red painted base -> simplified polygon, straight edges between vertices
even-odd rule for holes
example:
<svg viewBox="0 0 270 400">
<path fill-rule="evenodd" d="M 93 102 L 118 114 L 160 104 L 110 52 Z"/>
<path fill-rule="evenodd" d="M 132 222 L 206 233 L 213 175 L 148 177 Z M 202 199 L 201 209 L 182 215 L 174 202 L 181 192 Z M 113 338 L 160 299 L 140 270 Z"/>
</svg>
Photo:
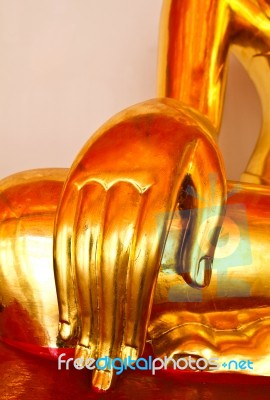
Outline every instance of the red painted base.
<svg viewBox="0 0 270 400">
<path fill-rule="evenodd" d="M 153 377 L 149 371 L 127 371 L 118 377 L 116 385 L 109 393 L 103 394 L 94 393 L 91 389 L 91 371 L 85 370 L 58 370 L 56 360 L 50 360 L 26 353 L 6 345 L 0 343 L 0 399 L 33 400 L 47 400 L 99 399 L 119 400 L 146 399 L 158 400 L 162 399 L 201 400 L 270 400 L 270 377 L 258 377 L 229 373 L 186 372 L 169 370 L 159 371 Z"/>
</svg>

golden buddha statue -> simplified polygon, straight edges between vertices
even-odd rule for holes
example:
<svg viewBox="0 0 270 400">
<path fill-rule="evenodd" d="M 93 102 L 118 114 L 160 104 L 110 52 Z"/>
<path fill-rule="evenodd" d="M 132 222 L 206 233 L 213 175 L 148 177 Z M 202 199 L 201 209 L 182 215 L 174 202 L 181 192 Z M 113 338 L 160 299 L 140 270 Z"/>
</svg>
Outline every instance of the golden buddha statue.
<svg viewBox="0 0 270 400">
<path fill-rule="evenodd" d="M 52 224 L 55 219 L 55 280 L 59 306 L 60 336 L 63 340 L 78 338 L 75 358 L 104 357 L 136 357 L 143 352 L 161 259 L 173 214 L 181 202 L 186 185 L 192 185 L 204 198 L 195 200 L 196 206 L 186 228 L 179 233 L 176 263 L 187 284 L 200 288 L 209 285 L 215 246 L 222 223 L 226 193 L 226 186 L 222 160 L 212 136 L 211 127 L 200 115 L 175 101 L 166 99 L 149 101 L 120 113 L 101 128 L 86 145 L 78 156 L 69 172 L 61 197 L 55 197 L 55 189 L 58 196 L 63 182 L 55 182 L 53 171 L 46 171 L 40 180 L 38 172 L 19 175 L 2 182 L 2 198 L 5 203 L 1 208 L 2 234 L 1 272 L 4 292 L 8 289 L 2 296 L 4 305 L 16 302 L 20 304 L 28 289 L 27 304 L 23 307 L 37 323 L 37 308 L 42 313 L 38 326 L 44 325 L 44 319 L 55 318 L 48 324 L 54 326 L 54 335 L 49 336 L 49 345 L 56 344 L 57 309 L 54 295 L 44 297 L 46 306 L 37 301 L 36 294 L 44 285 L 43 274 L 32 271 L 40 262 L 29 263 L 29 249 L 14 250 L 18 243 L 28 242 L 30 226 L 35 230 L 37 255 L 41 259 L 39 244 L 45 249 L 42 241 L 50 239 L 44 259 L 50 262 L 46 292 L 52 293 L 54 289 L 52 254 Z M 96 370 L 93 380 L 95 386 L 105 386 L 100 380 L 108 380 L 106 387 L 110 386 L 113 373 Z M 18 220 L 22 222 L 29 218 L 29 225 L 24 234 L 18 234 Z M 213 196 L 210 179 L 211 174 L 216 177 L 216 191 Z M 20 284 L 13 293 L 12 279 L 20 280 Z M 12 265 L 17 253 L 26 259 Z M 23 208 L 15 209 L 23 197 Z M 51 181 L 46 189 L 46 174 Z M 48 222 L 51 232 L 42 232 L 43 227 L 48 230 Z M 39 197 L 46 193 L 44 204 Z M 6 306 L 3 313 L 12 314 Z M 191 244 L 190 237 L 197 238 Z M 61 205 L 55 215 L 57 204 Z M 11 267 L 15 274 L 10 274 Z"/>
<path fill-rule="evenodd" d="M 2 310 L 0 314 L 2 340 L 20 348 L 53 357 L 66 339 L 66 346 L 76 346 L 76 358 L 109 356 L 113 358 L 130 356 L 135 359 L 141 354 L 146 340 L 151 340 L 155 356 L 175 356 L 180 354 L 217 355 L 225 359 L 237 355 L 251 355 L 255 362 L 264 354 L 261 367 L 252 372 L 267 374 L 266 360 L 269 356 L 265 348 L 268 335 L 268 318 L 267 239 L 266 230 L 269 219 L 270 188 L 257 185 L 228 183 L 228 205 L 222 226 L 235 248 L 215 259 L 214 270 L 210 285 L 202 290 L 197 289 L 210 284 L 211 264 L 218 232 L 221 227 L 226 187 L 221 157 L 212 137 L 211 125 L 198 114 L 173 100 L 153 100 L 127 110 L 104 125 L 83 149 L 70 170 L 40 170 L 17 174 L 1 182 L 0 266 Z M 144 218 L 139 216 L 140 224 L 134 224 L 134 208 L 147 189 L 136 192 L 138 184 L 150 185 L 157 181 L 157 173 L 177 181 L 175 201 L 168 206 L 163 197 L 166 193 L 164 182 L 160 194 L 151 202 L 144 217 L 153 229 L 145 236 L 146 228 L 140 231 Z M 93 239 L 87 230 L 98 228 L 93 223 L 94 209 L 90 205 L 94 190 L 114 189 L 114 185 L 122 190 L 114 192 L 107 209 L 112 211 L 103 220 L 103 233 L 97 233 L 96 253 L 91 267 L 89 253 Z M 131 260 L 140 260 L 135 250 L 136 257 L 128 255 L 133 247 L 131 242 L 140 236 L 140 232 L 144 233 L 145 253 L 138 267 L 127 273 Z M 179 172 L 166 176 L 167 154 L 171 154 L 169 148 L 160 144 L 164 136 L 175 151 L 179 147 Z M 110 387 L 113 377 L 112 371 L 95 371 L 92 385 L 104 389 Z M 76 232 L 70 248 L 64 251 L 61 221 L 68 217 L 71 225 L 62 224 L 66 232 Z M 139 154 L 142 150 L 147 157 L 142 158 L 144 162 L 154 163 L 152 174 L 141 174 Z M 70 187 L 79 192 L 84 191 L 83 199 L 73 194 L 74 207 L 67 206 L 64 199 Z M 55 281 L 53 269 L 53 227 L 56 220 L 56 240 L 62 240 L 61 246 L 56 250 Z M 124 142 L 116 146 L 117 138 L 124 136 L 129 139 L 132 135 L 134 146 L 131 152 L 123 151 Z M 125 168 L 117 179 L 113 174 L 113 158 Z M 98 157 L 99 140 L 107 151 L 105 159 Z M 217 245 L 222 250 L 226 244 L 226 234 L 222 234 Z M 152 263 L 143 268 L 147 254 L 155 257 Z M 225 266 L 230 253 L 234 253 L 234 265 Z M 60 339 L 57 330 L 59 317 L 57 304 L 56 289 L 60 308 Z M 125 178 L 133 172 L 126 170 L 132 164 L 137 178 Z M 76 173 L 82 174 L 81 183 L 71 181 Z M 100 197 L 95 197 L 97 210 L 103 209 Z M 118 230 L 115 219 L 121 209 L 121 216 Z M 243 286 L 239 286 L 239 281 L 247 285 L 248 293 L 243 293 Z M 155 155 L 145 154 L 148 145 Z M 113 182 L 112 186 L 106 180 L 102 181 L 100 174 Z M 208 263 L 199 264 L 203 257 L 207 257 Z M 135 156 L 134 163 L 124 159 Z M 92 167 L 93 173 L 84 174 Z M 133 214 L 124 214 L 132 208 Z M 255 341 L 260 334 L 260 343 Z"/>
<path fill-rule="evenodd" d="M 262 133 L 244 180 L 260 183 L 269 183 L 266 109 L 268 92 L 261 82 L 267 77 L 268 26 L 267 5 L 261 1 L 207 1 L 199 5 L 197 1 L 171 0 L 164 3 L 163 25 L 167 33 L 162 36 L 163 44 L 159 92 L 161 96 L 175 98 L 152 100 L 127 109 L 107 122 L 86 144 L 69 170 L 47 169 L 20 173 L 0 181 L 0 333 L 3 341 L 28 351 L 56 358 L 62 346 L 75 348 L 75 358 L 103 357 L 136 359 L 142 354 L 146 340 L 150 342 L 156 357 L 188 355 L 208 357 L 220 357 L 226 362 L 232 358 L 252 358 L 255 370 L 245 371 L 254 374 L 269 375 L 269 310 L 268 247 L 270 188 L 259 184 L 226 182 L 222 158 L 215 140 L 219 129 L 226 76 L 226 57 L 229 44 L 239 45 L 239 53 L 245 65 L 260 53 L 251 69 L 263 100 L 264 123 Z M 95 369 L 92 379 L 93 387 L 107 391 L 114 379 L 116 371 Z M 182 43 L 189 38 L 197 44 L 188 49 Z"/>
</svg>

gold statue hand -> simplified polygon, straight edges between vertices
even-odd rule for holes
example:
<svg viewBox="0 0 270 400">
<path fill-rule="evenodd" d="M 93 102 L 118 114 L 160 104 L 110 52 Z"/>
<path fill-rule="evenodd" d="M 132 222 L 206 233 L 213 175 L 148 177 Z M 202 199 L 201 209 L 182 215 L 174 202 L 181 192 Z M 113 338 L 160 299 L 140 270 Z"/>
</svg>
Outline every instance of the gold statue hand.
<svg viewBox="0 0 270 400">
<path fill-rule="evenodd" d="M 270 42 L 270 4 L 265 0 L 164 0 L 161 24 L 158 83 L 158 96 L 174 98 L 192 107 L 208 118 L 217 132 L 219 131 L 223 107 L 224 94 L 227 78 L 227 67 L 228 53 L 230 46 L 247 71 L 256 86 L 261 101 L 263 118 L 261 132 L 257 143 L 245 172 L 242 176 L 242 181 L 270 185 L 270 118 L 269 113 L 270 91 L 270 64 L 269 60 Z"/>
<path fill-rule="evenodd" d="M 66 341 L 80 329 L 75 356 L 85 359 L 89 357 L 130 357 L 135 360 L 143 351 L 157 277 L 172 216 L 181 199 L 185 185 L 192 185 L 198 194 L 196 205 L 197 209 L 190 219 L 179 246 L 183 276 L 188 283 L 196 287 L 202 287 L 208 284 L 210 279 L 211 265 L 224 211 L 223 205 L 226 192 L 226 187 L 221 159 L 209 132 L 210 128 L 200 116 L 172 100 L 152 100 L 130 108 L 113 118 L 99 130 L 84 147 L 72 167 L 64 187 L 56 218 L 54 241 L 54 253 L 55 273 L 60 315 L 60 336 Z M 93 386 L 105 390 L 112 384 L 113 370 L 96 370 L 93 376 Z M 216 175 L 216 191 L 213 199 L 208 175 Z M 204 230 L 200 229 L 206 218 L 210 222 L 204 225 Z"/>
</svg>

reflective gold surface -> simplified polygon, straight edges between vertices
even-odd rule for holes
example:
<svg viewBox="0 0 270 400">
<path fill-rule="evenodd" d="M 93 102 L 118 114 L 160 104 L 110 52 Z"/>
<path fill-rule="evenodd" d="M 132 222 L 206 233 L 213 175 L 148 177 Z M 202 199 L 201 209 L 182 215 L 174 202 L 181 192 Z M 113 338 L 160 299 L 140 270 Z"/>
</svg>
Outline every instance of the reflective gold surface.
<svg viewBox="0 0 270 400">
<path fill-rule="evenodd" d="M 269 230 L 270 212 L 270 189 L 258 186 L 230 183 L 228 187 L 229 196 L 224 225 L 217 247 L 220 251 L 214 263 L 212 279 L 209 287 L 200 291 L 187 285 L 181 276 L 177 275 L 174 252 L 178 245 L 177 240 L 181 226 L 181 217 L 174 216 L 165 248 L 154 297 L 154 303 L 148 330 L 148 338 L 151 342 L 155 355 L 159 356 L 180 354 L 217 355 L 225 359 L 247 356 L 255 362 L 254 374 L 269 375 L 269 303 L 269 276 L 267 266 L 269 262 L 267 234 Z M 29 351 L 28 345 L 35 345 L 30 348 L 37 354 L 42 346 L 44 355 L 56 356 L 54 350 L 60 344 L 57 340 L 58 310 L 53 276 L 52 245 L 53 222 L 56 208 L 67 170 L 38 170 L 14 175 L 1 182 L 1 210 L 5 200 L 6 212 L 1 215 L 1 243 L 0 262 L 2 311 L 0 317 L 2 339 L 18 347 Z M 32 204 L 20 211 L 16 206 L 22 203 L 22 198 L 32 200 Z M 228 268 L 228 259 L 232 253 L 234 265 Z M 13 219 L 7 214 L 13 209 Z M 239 244 L 239 232 L 241 236 Z"/>
<path fill-rule="evenodd" d="M 1 317 L 0 328 L 1 336 L 10 340 L 18 341 L 22 344 L 29 344 L 48 347 L 56 347 L 56 339 L 58 332 L 58 311 L 52 260 L 53 260 L 53 232 L 54 220 L 57 206 L 66 174 L 66 170 L 50 169 L 24 172 L 12 176 L 1 181 L 0 190 L 0 281 Z"/>
<path fill-rule="evenodd" d="M 70 400 L 77 399 L 98 400 L 102 399 L 119 400 L 137 400 L 139 396 L 146 399 L 165 400 L 163 398 L 178 399 L 181 392 L 181 400 L 199 400 L 203 399 L 212 400 L 228 400 L 239 400 L 240 395 L 246 400 L 269 400 L 269 391 L 268 378 L 237 374 L 187 373 L 174 374 L 170 371 L 158 371 L 154 377 L 148 371 L 127 371 L 121 376 L 121 380 L 106 396 L 89 390 L 89 376 L 92 372 L 85 370 L 77 371 L 76 369 L 64 370 L 57 370 L 56 363 L 38 358 L 3 345 L 0 342 L 0 353 L 6 362 L 0 364 L 1 383 L 0 388 L 0 398 L 4 400 L 8 399 L 25 400 Z"/>
<path fill-rule="evenodd" d="M 259 138 L 245 172 L 242 176 L 242 181 L 265 184 L 270 184 L 270 140 L 269 136 L 270 128 L 269 106 L 270 96 L 270 73 L 269 60 L 270 38 L 270 6 L 267 1 L 261 0 L 164 0 L 161 22 L 160 37 L 158 86 L 158 96 L 170 97 L 177 99 L 201 112 L 204 116 L 209 118 L 214 127 L 219 131 L 223 106 L 224 94 L 227 77 L 228 52 L 231 48 L 243 65 L 258 90 L 262 106 L 263 122 Z"/>
<path fill-rule="evenodd" d="M 72 337 L 81 327 L 75 357 L 80 358 L 119 357 L 136 359 L 143 351 L 152 304 L 155 285 L 168 232 L 173 214 L 179 203 L 185 186 L 193 185 L 197 192 L 196 211 L 179 237 L 176 261 L 186 282 L 198 288 L 209 285 L 214 251 L 221 225 L 226 191 L 223 168 L 218 151 L 211 136 L 209 127 L 199 115 L 173 100 L 152 100 L 130 108 L 114 117 L 95 134 L 81 151 L 70 170 L 59 205 L 55 225 L 55 273 L 60 315 L 60 335 L 64 341 Z M 103 386 L 112 379 L 113 371 L 97 371 L 94 375 L 94 385 Z M 216 177 L 216 190 L 213 196 L 209 179 L 211 175 Z M 210 206 L 205 208 L 205 202 Z"/>
<path fill-rule="evenodd" d="M 177 105 L 178 109 L 172 109 L 173 101 L 165 102 L 152 101 L 126 111 L 110 121 L 85 147 L 68 175 L 60 204 L 60 195 L 68 170 L 40 170 L 17 174 L 1 182 L 1 241 L 0 262 L 2 311 L 0 315 L 2 340 L 24 349 L 39 353 L 42 346 L 44 355 L 55 357 L 57 347 L 64 345 L 57 338 L 58 311 L 53 273 L 53 225 L 58 204 L 64 205 L 63 199 L 73 176 L 77 174 L 92 178 L 83 174 L 90 169 L 81 166 L 86 156 L 91 154 L 88 162 L 95 164 L 94 154 L 90 153 L 96 143 L 104 139 L 103 135 L 115 135 L 108 143 L 106 161 L 111 165 L 110 156 L 119 161 L 118 154 L 109 154 L 115 148 L 122 154 L 120 145 L 116 146 L 117 134 L 132 138 L 136 146 L 136 134 L 140 135 L 140 143 L 145 138 L 144 149 L 148 146 L 152 149 L 156 142 L 152 136 L 160 134 L 174 135 L 169 143 L 174 143 L 173 150 L 179 148 L 181 166 L 177 200 L 173 217 L 169 210 L 155 208 L 155 203 L 149 203 L 146 216 L 151 217 L 154 231 L 165 218 L 172 218 L 164 251 L 156 249 L 157 257 L 149 284 L 150 290 L 144 294 L 141 288 L 137 300 L 133 303 L 126 298 L 128 291 L 139 287 L 138 281 L 145 271 L 137 268 L 130 277 L 125 272 L 110 284 L 110 276 L 116 273 L 120 262 L 96 265 L 97 276 L 104 276 L 102 284 L 105 288 L 109 281 L 108 295 L 100 309 L 91 310 L 91 303 L 83 302 L 84 297 L 103 289 L 88 281 L 87 271 L 81 276 L 79 259 L 75 267 L 77 284 L 80 291 L 75 300 L 70 294 L 66 299 L 59 278 L 70 272 L 60 265 L 57 284 L 60 306 L 63 296 L 64 306 L 69 307 L 78 301 L 79 315 L 74 314 L 74 319 L 67 321 L 79 335 L 77 355 L 85 357 L 89 355 L 88 340 L 94 341 L 94 356 L 108 355 L 116 357 L 129 346 L 141 354 L 145 341 L 149 339 L 156 356 L 188 354 L 207 356 L 221 356 L 225 359 L 248 356 L 255 362 L 256 368 L 251 373 L 269 375 L 268 363 L 269 359 L 269 292 L 267 240 L 270 218 L 270 188 L 257 185 L 228 183 L 228 204 L 221 234 L 218 241 L 212 279 L 209 287 L 202 290 L 195 288 L 202 285 L 191 267 L 188 271 L 179 255 L 179 247 L 183 240 L 183 233 L 187 232 L 186 220 L 199 229 L 208 222 L 217 224 L 216 217 L 224 198 L 224 182 L 217 179 L 218 173 L 223 176 L 218 162 L 211 165 L 206 158 L 207 176 L 197 175 L 192 165 L 197 155 L 193 153 L 183 160 L 182 144 L 199 138 L 210 151 L 209 157 L 213 157 L 215 148 L 202 120 L 194 121 L 194 114 Z M 142 306 L 148 311 L 136 342 L 122 341 L 135 331 L 136 316 L 129 317 L 138 310 L 128 309 L 143 302 Z M 197 234 L 192 240 L 192 251 L 206 253 L 207 246 L 213 251 L 210 228 L 201 243 Z M 88 206 L 84 214 L 80 214 L 86 231 L 86 220 L 92 219 L 93 208 L 89 207 L 92 191 L 92 185 L 85 198 Z M 94 386 L 106 388 L 111 384 L 112 375 L 105 379 L 94 373 Z M 124 250 L 131 239 L 113 224 L 112 231 L 117 233 Z M 115 257 L 117 240 L 107 247 L 107 257 Z M 102 158 L 102 164 L 94 169 L 96 175 L 101 170 L 111 174 L 113 170 L 107 169 Z M 113 197 L 117 211 L 124 209 L 121 197 Z M 127 306 L 129 324 L 122 324 L 125 318 L 117 315 L 124 312 Z M 133 165 L 140 179 L 138 161 L 134 157 L 135 162 L 122 165 Z M 90 318 L 94 334 L 87 336 L 87 330 Z M 182 177 L 186 175 L 186 164 L 192 178 L 189 182 Z M 118 329 L 120 338 L 118 342 L 110 339 Z M 165 177 L 162 157 L 158 157 L 158 163 Z M 73 340 L 64 346 L 74 346 L 77 342 L 76 334 Z M 161 146 L 161 151 L 164 158 L 169 147 Z M 84 244 L 78 251 L 89 251 L 89 245 Z M 86 187 L 77 179 L 75 189 Z M 146 157 L 156 168 L 155 158 Z M 123 229 L 131 223 L 126 217 Z M 160 171 L 159 167 L 153 170 L 152 177 Z M 201 216 L 200 225 L 192 224 Z M 152 294 L 154 302 L 150 321 Z M 129 157 L 136 155 L 133 147 Z M 99 201 L 96 205 L 97 210 L 103 203 Z M 111 220 L 107 216 L 104 226 Z M 103 247 L 106 236 L 101 237 Z M 125 284 L 126 290 L 118 291 Z M 127 257 L 123 262 L 127 269 Z M 127 210 L 128 199 L 124 197 Z M 72 230 L 77 225 L 72 221 Z M 185 257 L 192 257 L 188 251 Z M 189 240 L 184 246 L 191 245 Z"/>
<path fill-rule="evenodd" d="M 200 2 L 194 0 L 164 1 L 160 54 L 159 95 L 175 99 L 156 99 L 131 107 L 109 120 L 86 144 L 69 170 L 38 170 L 17 174 L 0 182 L 0 333 L 3 341 L 21 349 L 50 358 L 56 358 L 63 347 L 75 352 L 75 358 L 101 357 L 138 359 L 148 340 L 156 357 L 171 356 L 218 357 L 227 363 L 232 359 L 251 359 L 255 368 L 244 372 L 259 375 L 270 375 L 269 273 L 268 236 L 270 221 L 270 188 L 258 184 L 270 182 L 268 123 L 268 99 L 269 7 L 265 1 L 207 0 Z M 261 97 L 264 120 L 260 137 L 250 162 L 241 180 L 256 183 L 226 183 L 222 159 L 215 140 L 220 126 L 227 71 L 227 53 L 231 45 L 253 80 Z M 115 377 L 113 369 L 97 370 L 91 375 L 94 388 L 105 390 L 111 387 Z"/>
<path fill-rule="evenodd" d="M 171 257 L 174 247 L 173 243 L 181 224 L 181 219 L 177 218 L 173 223 L 168 239 L 159 276 L 152 313 L 151 320 L 148 330 L 155 354 L 159 356 L 181 354 L 191 354 L 206 358 L 217 357 L 228 363 L 231 359 L 251 359 L 254 363 L 254 369 L 251 373 L 266 375 L 270 375 L 270 348 L 269 344 L 270 324 L 270 279 L 269 268 L 270 258 L 268 248 L 269 244 L 270 190 L 266 187 L 248 184 L 239 184 L 231 182 L 228 186 L 228 199 L 226 215 L 218 243 L 211 282 L 208 287 L 199 292 L 185 284 L 180 276 L 176 274 Z"/>
</svg>

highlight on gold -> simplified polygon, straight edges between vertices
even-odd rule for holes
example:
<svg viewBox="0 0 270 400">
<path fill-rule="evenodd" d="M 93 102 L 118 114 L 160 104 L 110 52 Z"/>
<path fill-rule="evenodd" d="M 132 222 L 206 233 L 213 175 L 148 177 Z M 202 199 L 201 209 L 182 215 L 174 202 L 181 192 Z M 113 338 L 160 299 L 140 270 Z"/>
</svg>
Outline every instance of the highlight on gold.
<svg viewBox="0 0 270 400">
<path fill-rule="evenodd" d="M 268 3 L 262 0 L 204 0 L 165 0 L 161 20 L 158 89 L 159 97 L 128 108 L 110 119 L 88 141 L 75 159 L 70 169 L 44 169 L 22 172 L 6 178 L 0 182 L 0 339 L 5 343 L 29 352 L 56 359 L 64 349 L 74 349 L 74 357 L 82 359 L 84 366 L 89 358 L 131 359 L 135 361 L 142 356 L 146 343 L 151 344 L 153 353 L 156 357 L 177 359 L 181 357 L 221 357 L 227 364 L 232 358 L 252 360 L 254 367 L 244 371 L 251 374 L 270 375 L 270 288 L 268 238 L 270 227 L 270 163 L 268 159 L 270 148 L 268 107 L 270 94 L 268 64 L 270 28 Z M 230 45 L 246 68 L 257 88 L 262 102 L 263 124 L 259 139 L 248 166 L 239 183 L 227 181 L 217 139 L 220 126 L 227 75 L 227 55 Z M 117 379 L 114 368 L 96 368 L 91 377 L 94 389 L 108 390 Z"/>
<path fill-rule="evenodd" d="M 270 3 L 266 0 L 206 0 L 202 1 L 192 0 L 164 0 L 161 22 L 160 37 L 158 79 L 158 96 L 175 98 L 196 109 L 208 118 L 218 133 L 220 128 L 226 82 L 228 70 L 228 53 L 230 48 L 240 61 L 254 83 L 260 98 L 262 110 L 262 123 L 261 132 L 254 150 L 246 169 L 242 176 L 241 181 L 268 185 L 270 181 L 270 119 L 269 112 L 270 90 L 270 67 L 269 60 L 270 38 Z"/>
</svg>

